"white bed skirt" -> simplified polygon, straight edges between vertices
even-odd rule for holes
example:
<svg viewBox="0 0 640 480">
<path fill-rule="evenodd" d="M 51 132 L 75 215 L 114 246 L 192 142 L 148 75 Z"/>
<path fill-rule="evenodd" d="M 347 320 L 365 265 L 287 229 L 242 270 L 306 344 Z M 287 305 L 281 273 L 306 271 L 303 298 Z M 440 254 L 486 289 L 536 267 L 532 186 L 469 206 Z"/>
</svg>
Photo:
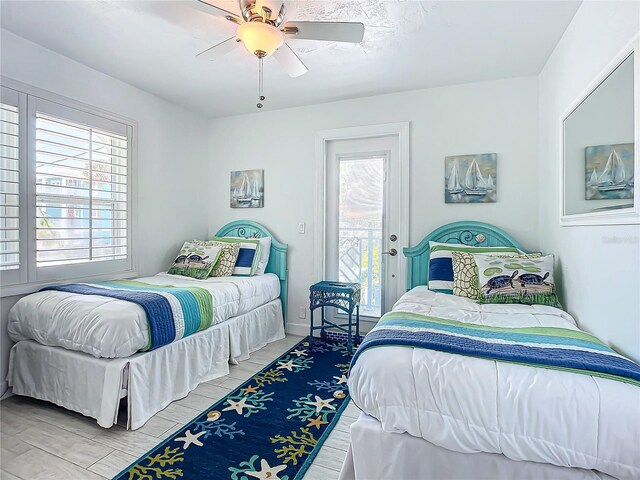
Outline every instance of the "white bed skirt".
<svg viewBox="0 0 640 480">
<path fill-rule="evenodd" d="M 356 422 L 351 425 L 351 441 L 340 476 L 340 480 L 445 480 L 449 479 L 498 480 L 542 479 L 565 480 L 601 480 L 614 478 L 600 472 L 525 461 L 516 461 L 499 454 L 483 453 L 465 453 L 455 452 L 434 445 L 425 440 L 406 433 L 391 433 L 383 431 L 380 423 L 374 418 L 363 413 Z"/>
<path fill-rule="evenodd" d="M 154 415 L 173 401 L 184 397 L 201 383 L 229 374 L 229 363 L 247 359 L 250 353 L 285 336 L 281 305 L 279 299 L 205 330 L 150 352 L 139 353 L 127 358 L 97 358 L 87 354 L 58 347 L 49 347 L 30 340 L 18 342 L 11 350 L 8 381 L 14 393 L 48 401 L 96 419 L 100 426 L 108 428 L 116 423 L 121 398 L 127 395 L 127 428 L 138 429 Z"/>
</svg>

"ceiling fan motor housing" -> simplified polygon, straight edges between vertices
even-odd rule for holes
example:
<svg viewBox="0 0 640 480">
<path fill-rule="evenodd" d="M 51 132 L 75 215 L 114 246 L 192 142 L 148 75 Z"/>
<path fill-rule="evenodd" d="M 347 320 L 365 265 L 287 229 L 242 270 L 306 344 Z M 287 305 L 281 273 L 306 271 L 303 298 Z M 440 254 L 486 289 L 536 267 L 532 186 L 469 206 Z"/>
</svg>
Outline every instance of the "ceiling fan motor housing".
<svg viewBox="0 0 640 480">
<path fill-rule="evenodd" d="M 242 24 L 237 28 L 237 34 L 244 44 L 248 51 L 259 58 L 263 58 L 272 54 L 284 44 L 284 36 L 282 32 L 275 27 L 267 23 L 260 21 L 255 21 Z"/>
</svg>

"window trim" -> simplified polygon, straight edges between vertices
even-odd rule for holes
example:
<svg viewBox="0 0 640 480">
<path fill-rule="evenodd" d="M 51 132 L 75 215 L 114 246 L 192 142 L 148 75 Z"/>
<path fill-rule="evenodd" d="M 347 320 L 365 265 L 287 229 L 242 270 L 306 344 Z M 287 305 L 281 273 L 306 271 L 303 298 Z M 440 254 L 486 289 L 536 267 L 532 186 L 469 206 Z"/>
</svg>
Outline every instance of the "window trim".
<svg viewBox="0 0 640 480">
<path fill-rule="evenodd" d="M 24 189 L 25 205 L 20 209 L 21 235 L 20 244 L 22 260 L 24 254 L 24 262 L 19 270 L 21 282 L 4 286 L 4 280 L 0 290 L 0 298 L 8 296 L 28 294 L 55 283 L 130 278 L 137 276 L 138 265 L 137 248 L 136 214 L 138 210 L 137 191 L 137 140 L 138 122 L 133 119 L 57 94 L 21 82 L 4 76 L 0 76 L 0 85 L 17 92 L 25 97 L 24 115 L 29 117 L 24 124 L 25 136 L 21 140 L 21 147 L 24 141 L 25 168 L 20 177 L 27 184 L 21 184 L 21 193 Z M 35 143 L 34 130 L 29 122 L 36 122 L 31 118 L 32 110 L 30 97 L 59 105 L 126 125 L 130 136 L 129 170 L 128 209 L 127 216 L 129 232 L 129 247 L 130 263 L 128 268 L 106 273 L 102 270 L 91 272 L 92 266 L 100 267 L 103 262 L 79 264 L 83 266 L 75 276 L 55 279 L 56 275 L 41 275 L 39 280 L 35 274 L 35 242 L 32 242 L 32 223 L 35 213 L 30 211 L 35 202 L 35 161 L 33 147 Z M 55 266 L 45 268 L 54 273 Z"/>
</svg>

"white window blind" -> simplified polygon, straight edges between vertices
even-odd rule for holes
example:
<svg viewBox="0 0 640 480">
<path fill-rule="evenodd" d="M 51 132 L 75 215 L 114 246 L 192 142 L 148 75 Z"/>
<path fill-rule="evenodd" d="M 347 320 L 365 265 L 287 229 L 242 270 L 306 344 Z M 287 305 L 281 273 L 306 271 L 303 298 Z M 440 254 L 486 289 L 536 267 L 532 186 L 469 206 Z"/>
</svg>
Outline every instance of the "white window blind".
<svg viewBox="0 0 640 480">
<path fill-rule="evenodd" d="M 19 112 L 17 106 L 4 103 L 0 103 L 0 270 L 4 271 L 11 270 L 16 270 L 20 268 L 20 217 L 19 212 L 20 186 L 19 182 L 20 176 L 19 145 Z"/>
<path fill-rule="evenodd" d="M 78 123 L 46 113 L 35 111 L 35 177 L 36 267 L 42 267 L 126 259 L 128 252 L 128 152 L 129 144 L 126 136 L 89 125 Z"/>
</svg>

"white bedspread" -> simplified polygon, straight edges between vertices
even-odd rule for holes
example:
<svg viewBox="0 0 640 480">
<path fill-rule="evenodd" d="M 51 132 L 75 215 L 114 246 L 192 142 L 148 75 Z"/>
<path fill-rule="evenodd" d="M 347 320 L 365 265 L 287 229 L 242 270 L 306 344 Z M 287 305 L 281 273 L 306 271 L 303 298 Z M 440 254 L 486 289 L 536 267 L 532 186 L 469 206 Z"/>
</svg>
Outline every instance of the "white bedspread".
<svg viewBox="0 0 640 480">
<path fill-rule="evenodd" d="M 13 341 L 32 340 L 44 345 L 63 347 L 67 349 L 85 352 L 97 357 L 111 358 L 131 356 L 148 344 L 148 329 L 146 315 L 142 307 L 134 303 L 100 296 L 83 295 L 54 291 L 44 291 L 25 296 L 16 303 L 9 313 L 8 332 Z M 248 277 L 212 277 L 205 280 L 198 280 L 182 276 L 161 273 L 154 276 L 136 279 L 142 282 L 159 285 L 195 286 L 207 289 L 212 294 L 214 309 L 213 325 L 248 312 L 277 298 L 280 294 L 280 285 L 277 276 L 270 274 Z"/>
<path fill-rule="evenodd" d="M 366 413 L 378 419 L 387 432 L 406 432 L 453 451 L 503 453 L 507 458 L 598 470 L 618 478 L 640 478 L 640 388 L 613 380 L 572 373 L 481 359 L 417 348 L 389 346 L 368 349 L 363 353 L 350 374 L 349 389 L 355 403 Z M 404 295 L 394 307 L 394 311 L 406 311 L 483 325 L 500 326 L 553 326 L 576 329 L 575 321 L 566 313 L 553 307 L 514 305 L 480 305 L 465 298 L 431 292 L 425 287 L 417 287 Z"/>
</svg>

